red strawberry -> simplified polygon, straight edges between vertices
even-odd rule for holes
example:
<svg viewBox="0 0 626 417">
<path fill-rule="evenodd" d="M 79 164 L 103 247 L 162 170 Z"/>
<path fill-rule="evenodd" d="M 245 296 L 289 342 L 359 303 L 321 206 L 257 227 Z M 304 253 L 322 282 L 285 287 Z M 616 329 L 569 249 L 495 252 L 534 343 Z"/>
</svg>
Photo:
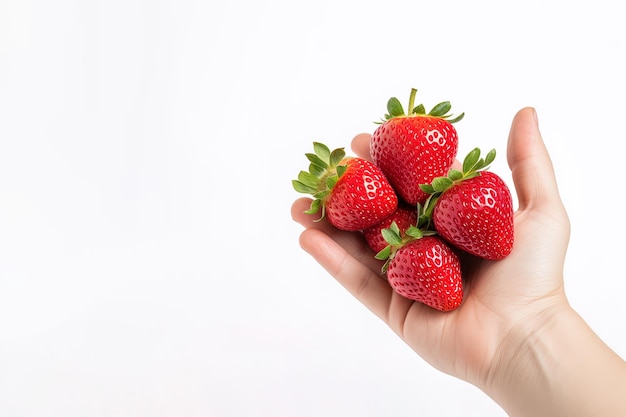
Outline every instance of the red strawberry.
<svg viewBox="0 0 626 417">
<path fill-rule="evenodd" d="M 298 174 L 298 179 L 291 182 L 296 191 L 313 195 L 314 199 L 310 208 L 306 213 L 313 214 L 321 210 L 320 220 L 326 216 L 332 225 L 341 230 L 354 231 L 365 229 L 377 223 L 394 212 L 398 204 L 398 199 L 395 192 L 380 169 L 370 161 L 356 157 L 345 157 L 345 151 L 341 148 L 336 149 L 331 152 L 327 146 L 314 141 L 314 153 L 305 154 L 310 162 L 309 172 L 303 171 Z"/>
<path fill-rule="evenodd" d="M 403 236 L 407 229 L 417 223 L 417 210 L 405 204 L 399 204 L 395 212 L 380 222 L 370 227 L 363 230 L 364 236 L 368 244 L 374 252 L 378 252 L 384 249 L 389 243 L 384 238 L 382 234 L 382 230 L 390 227 L 393 222 L 397 224 L 401 236 Z"/>
<path fill-rule="evenodd" d="M 450 311 L 458 308 L 463 299 L 463 288 L 460 261 L 455 252 L 440 237 L 433 235 L 425 235 L 421 230 L 414 227 L 406 231 L 411 238 L 400 239 L 397 226 L 393 225 L 390 229 L 385 229 L 385 236 L 391 245 L 375 256 L 380 259 L 388 258 L 382 270 L 386 271 L 388 282 L 395 292 L 409 299 L 418 301 L 440 311 Z"/>
<path fill-rule="evenodd" d="M 454 162 L 458 149 L 458 134 L 452 124 L 462 119 L 464 114 L 454 118 L 448 113 L 451 108 L 449 101 L 436 105 L 427 115 L 423 105 L 414 107 L 416 90 L 412 88 L 409 102 L 408 115 L 404 111 L 398 99 L 394 97 L 389 100 L 387 105 L 388 111 L 384 121 L 374 132 L 371 138 L 370 148 L 373 161 L 379 166 L 401 198 L 411 205 L 424 202 L 429 196 L 420 189 L 420 184 L 429 183 L 436 177 L 445 175 Z"/>
<path fill-rule="evenodd" d="M 514 239 L 514 217 L 511 193 L 504 181 L 497 175 L 484 169 L 495 159 L 495 150 L 491 151 L 484 160 L 480 158 L 480 150 L 476 148 L 468 154 L 463 164 L 463 172 L 451 170 L 448 176 L 435 179 L 431 185 L 423 187 L 426 191 L 434 193 L 424 209 L 432 214 L 433 226 L 440 236 L 456 247 L 476 256 L 490 260 L 498 260 L 507 256 L 512 250 Z"/>
</svg>

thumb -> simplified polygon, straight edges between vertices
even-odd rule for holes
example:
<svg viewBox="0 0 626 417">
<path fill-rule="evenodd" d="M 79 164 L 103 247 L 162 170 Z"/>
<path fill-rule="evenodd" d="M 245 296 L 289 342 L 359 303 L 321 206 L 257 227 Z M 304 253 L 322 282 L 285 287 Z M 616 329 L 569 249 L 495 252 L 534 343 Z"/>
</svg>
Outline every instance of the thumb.
<svg viewBox="0 0 626 417">
<path fill-rule="evenodd" d="M 513 120 L 508 141 L 507 156 L 518 198 L 520 211 L 528 208 L 551 209 L 562 207 L 552 163 L 538 127 L 537 115 L 534 108 L 528 107 L 520 110 L 515 116 Z"/>
</svg>

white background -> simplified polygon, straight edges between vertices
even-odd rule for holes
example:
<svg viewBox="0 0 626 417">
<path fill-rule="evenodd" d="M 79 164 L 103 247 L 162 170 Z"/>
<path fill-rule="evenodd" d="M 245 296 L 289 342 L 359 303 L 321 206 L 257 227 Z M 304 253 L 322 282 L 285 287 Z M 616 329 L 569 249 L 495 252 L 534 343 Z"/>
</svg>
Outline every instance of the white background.
<svg viewBox="0 0 626 417">
<path fill-rule="evenodd" d="M 571 303 L 609 345 L 626 358 L 623 252 L 623 168 L 626 33 L 619 1 L 474 1 L 245 1 L 139 0 L 75 1 L 0 0 L 0 416 L 145 416 L 503 416 L 504 412 L 477 388 L 431 369 L 297 246 L 301 228 L 290 217 L 290 203 L 299 196 L 290 186 L 314 140 L 347 147 L 355 133 L 372 132 L 391 95 L 406 103 L 411 86 L 419 89 L 418 100 L 430 106 L 447 99 L 467 117 L 457 125 L 462 156 L 475 146 L 500 152 L 492 168 L 512 185 L 504 154 L 512 115 L 523 106 L 535 105 L 572 223 L 572 237 L 566 265 L 566 287 Z"/>
</svg>

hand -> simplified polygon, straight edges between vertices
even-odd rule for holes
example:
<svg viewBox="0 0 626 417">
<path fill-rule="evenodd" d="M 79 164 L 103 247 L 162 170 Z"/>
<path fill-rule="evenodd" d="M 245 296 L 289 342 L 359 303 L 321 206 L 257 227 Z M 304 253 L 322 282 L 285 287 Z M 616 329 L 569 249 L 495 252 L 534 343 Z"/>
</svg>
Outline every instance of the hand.
<svg viewBox="0 0 626 417">
<path fill-rule="evenodd" d="M 569 238 L 569 220 L 560 199 L 551 162 L 539 132 L 535 112 L 532 108 L 524 108 L 515 116 L 510 133 L 507 156 L 520 206 L 515 214 L 515 243 L 512 253 L 503 260 L 495 262 L 466 258 L 463 263 L 465 286 L 465 300 L 457 310 L 450 312 L 440 312 L 396 294 L 380 274 L 381 262 L 374 259 L 374 253 L 365 243 L 360 234 L 342 232 L 333 228 L 325 222 L 315 223 L 313 217 L 302 212 L 311 204 L 309 199 L 299 199 L 292 207 L 293 218 L 305 227 L 300 239 L 301 247 L 309 253 L 350 292 L 385 322 L 416 352 L 437 369 L 470 382 L 488 391 L 493 388 L 489 385 L 499 377 L 495 374 L 502 370 L 502 360 L 507 360 L 525 334 L 541 324 L 560 309 L 568 307 L 563 288 L 563 265 Z M 352 146 L 354 152 L 361 157 L 369 158 L 369 134 L 355 136 Z"/>
<path fill-rule="evenodd" d="M 301 246 L 362 303 L 383 320 L 416 352 L 437 369 L 476 385 L 495 400 L 512 416 L 626 416 L 626 362 L 608 347 L 568 304 L 563 287 L 563 269 L 570 231 L 569 221 L 559 195 L 551 161 L 539 132 L 535 111 L 530 107 L 519 111 L 513 120 L 508 143 L 507 157 L 518 198 L 519 207 L 515 214 L 515 243 L 510 255 L 501 261 L 486 261 L 468 256 L 461 259 L 466 297 L 459 308 L 450 312 L 441 312 L 397 295 L 380 274 L 381 265 L 360 234 L 339 231 L 325 222 L 314 223 L 312 216 L 303 214 L 311 202 L 300 198 L 292 206 L 292 217 L 305 227 L 300 239 Z M 354 138 L 352 148 L 358 156 L 369 157 L 369 135 L 363 134 Z"/>
</svg>

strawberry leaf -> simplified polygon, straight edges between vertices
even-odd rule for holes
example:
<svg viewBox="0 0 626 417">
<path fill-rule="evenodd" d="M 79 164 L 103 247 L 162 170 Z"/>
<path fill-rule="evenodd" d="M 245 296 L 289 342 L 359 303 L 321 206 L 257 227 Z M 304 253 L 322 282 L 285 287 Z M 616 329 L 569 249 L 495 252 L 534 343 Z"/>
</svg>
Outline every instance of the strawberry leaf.
<svg viewBox="0 0 626 417">
<path fill-rule="evenodd" d="M 471 179 L 477 177 L 481 175 L 480 171 L 474 171 L 464 177 L 464 181 L 465 180 Z"/>
<path fill-rule="evenodd" d="M 399 100 L 395 97 L 391 97 L 393 98 L 390 98 L 387 104 L 388 115 L 388 119 L 391 118 L 395 117 L 404 116 L 405 115 L 403 107 Z"/>
<path fill-rule="evenodd" d="M 375 255 L 375 258 L 379 260 L 386 260 L 390 257 L 391 253 L 391 245 L 388 245 L 380 251 Z"/>
<path fill-rule="evenodd" d="M 402 238 L 401 238 L 399 233 L 394 230 L 390 228 L 384 228 L 386 229 L 382 229 L 381 233 L 386 242 L 390 244 L 391 245 L 401 245 L 402 243 Z"/>
<path fill-rule="evenodd" d="M 468 153 L 463 162 L 463 172 L 466 173 L 473 171 L 479 160 L 480 156 L 480 149 L 478 148 L 474 148 L 473 150 Z"/>
<path fill-rule="evenodd" d="M 461 113 L 460 115 L 455 118 L 449 119 L 451 118 L 446 118 L 447 121 L 452 124 L 456 123 L 463 119 L 464 115 L 464 113 Z"/>
<path fill-rule="evenodd" d="M 326 180 L 326 185 L 329 190 L 332 189 L 338 180 L 338 176 L 336 175 L 330 175 Z"/>
<path fill-rule="evenodd" d="M 416 213 L 418 218 L 423 215 L 424 209 L 423 205 L 418 202 L 416 205 Z"/>
<path fill-rule="evenodd" d="M 320 168 L 326 170 L 324 169 L 328 168 L 328 163 L 322 160 L 318 155 L 310 153 L 306 153 L 305 155 L 310 162 Z"/>
<path fill-rule="evenodd" d="M 381 272 L 383 275 L 387 273 L 389 265 L 391 261 L 391 258 L 387 259 L 383 266 L 382 265 Z M 392 256 L 390 255 L 389 255 L 390 257 Z"/>
<path fill-rule="evenodd" d="M 451 105 L 449 101 L 445 101 L 435 105 L 428 114 L 423 104 L 415 105 L 414 106 L 417 90 L 412 87 L 407 108 L 409 116 L 429 116 L 441 118 L 451 123 L 455 123 L 459 121 L 464 117 L 464 112 L 453 118 L 453 114 L 448 114 L 451 109 Z M 382 122 L 376 122 L 377 124 L 381 124 L 393 118 L 405 116 L 404 108 L 400 102 L 396 97 L 391 97 L 387 103 L 387 111 Z"/>
<path fill-rule="evenodd" d="M 300 171 L 296 179 L 292 181 L 292 187 L 298 192 L 312 195 L 314 199 L 310 207 L 305 213 L 310 214 L 318 212 L 321 207 L 321 217 L 315 221 L 320 221 L 325 215 L 325 208 L 326 201 L 332 190 L 341 176 L 345 173 L 350 162 L 349 158 L 345 158 L 346 154 L 344 148 L 338 148 L 331 151 L 328 146 L 320 142 L 313 142 L 314 153 L 305 153 L 306 158 L 309 160 L 309 171 Z M 345 162 L 343 165 L 338 165 Z"/>
<path fill-rule="evenodd" d="M 423 236 L 422 230 L 414 226 L 412 226 L 408 228 L 405 233 L 409 236 L 413 238 L 418 239 L 422 238 Z"/>
<path fill-rule="evenodd" d="M 431 194 L 435 193 L 435 190 L 431 184 L 420 184 L 419 186 L 420 188 L 424 193 Z"/>
<path fill-rule="evenodd" d="M 314 214 L 318 212 L 321 206 L 321 200 L 317 199 L 316 199 L 312 201 L 312 202 L 309 209 L 304 212 L 304 213 L 309 214 Z"/>
<path fill-rule="evenodd" d="M 451 105 L 449 101 L 445 101 L 436 105 L 429 113 L 429 115 L 438 117 L 442 117 L 446 115 L 450 110 L 451 109 Z"/>
<path fill-rule="evenodd" d="M 298 180 L 292 180 L 292 185 L 295 190 L 296 191 L 300 193 L 309 194 L 315 193 L 317 191 L 316 188 L 309 186 Z"/>
<path fill-rule="evenodd" d="M 330 192 L 329 190 L 322 190 L 311 195 L 316 199 L 318 199 L 322 200 L 327 197 Z"/>
<path fill-rule="evenodd" d="M 463 178 L 463 173 L 460 171 L 455 169 L 451 169 L 448 174 L 448 178 L 453 181 L 455 181 L 459 180 Z"/>
<path fill-rule="evenodd" d="M 480 157 L 480 148 L 474 148 L 466 157 L 463 163 L 463 178 L 468 178 L 469 175 L 474 173 L 475 171 L 486 170 L 489 166 L 495 159 L 496 155 L 495 149 L 490 150 L 484 159 Z"/>
<path fill-rule="evenodd" d="M 329 161 L 329 157 L 331 153 L 329 148 L 324 144 L 319 142 L 313 142 L 314 150 L 315 154 L 322 160 L 325 161 Z"/>
<path fill-rule="evenodd" d="M 333 150 L 329 155 L 328 159 L 331 167 L 337 166 L 344 158 L 346 154 L 344 150 L 344 148 L 340 148 Z"/>
<path fill-rule="evenodd" d="M 326 169 L 312 163 L 309 166 L 309 172 L 319 178 L 323 176 L 326 172 Z"/>
<path fill-rule="evenodd" d="M 495 149 L 491 149 L 485 158 L 485 167 L 490 165 L 495 159 L 496 155 L 496 151 Z"/>
<path fill-rule="evenodd" d="M 442 192 L 448 189 L 453 185 L 453 181 L 450 178 L 442 176 L 443 177 L 438 177 L 434 178 L 431 185 L 435 192 Z"/>
<path fill-rule="evenodd" d="M 307 186 L 315 190 L 317 187 L 319 183 L 319 178 L 316 176 L 308 172 L 304 171 L 300 171 L 299 175 L 298 176 L 298 181 Z"/>
<path fill-rule="evenodd" d="M 425 211 L 426 207 L 419 203 L 417 203 L 417 228 L 421 229 L 424 233 L 424 229 L 428 228 L 430 220 Z"/>
<path fill-rule="evenodd" d="M 426 222 L 430 223 L 430 221 L 432 218 L 432 213 L 437 202 L 441 194 L 442 193 L 433 192 L 427 199 L 425 203 L 424 204 L 424 212 L 423 216 L 424 216 Z"/>
<path fill-rule="evenodd" d="M 423 104 L 420 104 L 413 109 L 412 113 L 418 115 L 424 115 L 427 113 Z"/>
</svg>

